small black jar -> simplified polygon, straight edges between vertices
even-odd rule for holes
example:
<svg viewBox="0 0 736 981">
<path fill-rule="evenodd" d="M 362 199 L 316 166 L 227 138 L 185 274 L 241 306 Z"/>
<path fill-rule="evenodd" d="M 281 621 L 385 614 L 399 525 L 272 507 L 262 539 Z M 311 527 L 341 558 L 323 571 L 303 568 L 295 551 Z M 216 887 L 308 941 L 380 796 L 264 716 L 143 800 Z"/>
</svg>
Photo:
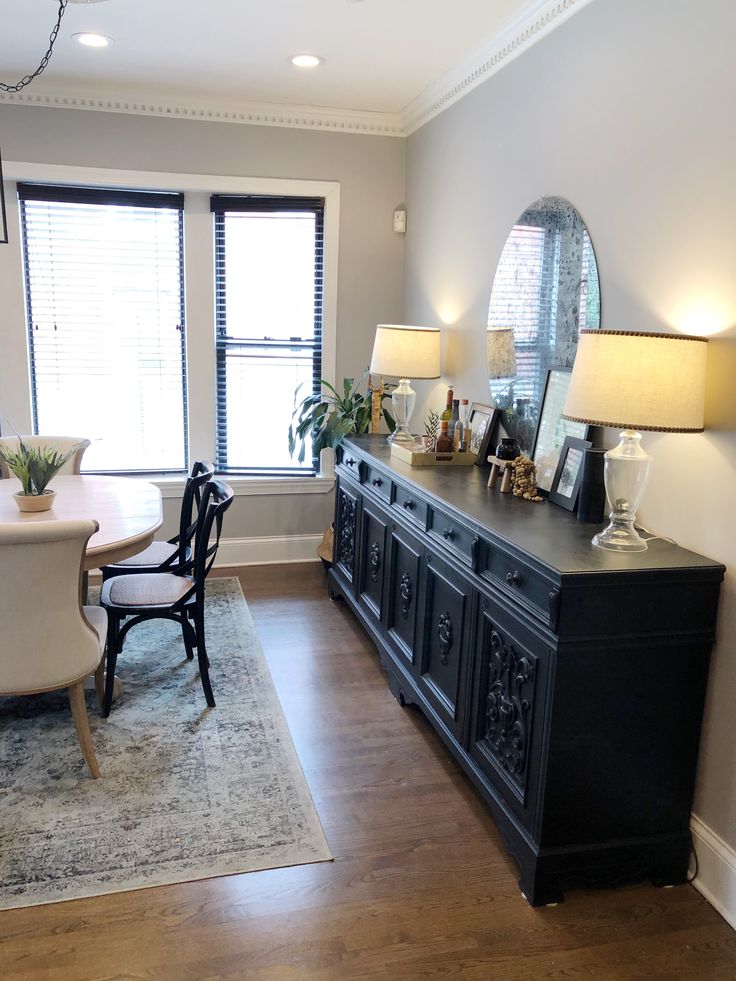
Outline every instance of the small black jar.
<svg viewBox="0 0 736 981">
<path fill-rule="evenodd" d="M 503 438 L 496 449 L 496 458 L 503 460 L 515 460 L 521 453 L 519 444 L 515 438 Z"/>
</svg>

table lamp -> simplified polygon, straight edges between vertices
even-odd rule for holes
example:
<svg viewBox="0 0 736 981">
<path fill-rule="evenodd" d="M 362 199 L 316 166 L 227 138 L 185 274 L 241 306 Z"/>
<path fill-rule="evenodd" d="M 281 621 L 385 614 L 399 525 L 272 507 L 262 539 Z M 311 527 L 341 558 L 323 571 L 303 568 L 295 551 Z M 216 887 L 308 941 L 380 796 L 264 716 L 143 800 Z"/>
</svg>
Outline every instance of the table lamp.
<svg viewBox="0 0 736 981">
<path fill-rule="evenodd" d="M 621 428 L 620 443 L 605 454 L 604 479 L 610 508 L 610 524 L 591 540 L 596 547 L 626 552 L 646 550 L 647 544 L 635 529 L 636 514 L 646 486 L 651 460 L 641 446 L 641 430 L 677 433 L 696 433 L 704 430 L 704 403 L 707 339 L 695 336 L 610 330 L 582 330 L 563 414 L 564 419 L 600 426 Z"/>
<path fill-rule="evenodd" d="M 378 324 L 370 367 L 370 374 L 398 377 L 400 381 L 392 394 L 393 412 L 397 427 L 388 440 L 403 441 L 413 441 L 408 426 L 417 395 L 410 386 L 409 376 L 415 379 L 435 379 L 440 377 L 440 330 L 436 328 L 400 325 Z"/>
</svg>

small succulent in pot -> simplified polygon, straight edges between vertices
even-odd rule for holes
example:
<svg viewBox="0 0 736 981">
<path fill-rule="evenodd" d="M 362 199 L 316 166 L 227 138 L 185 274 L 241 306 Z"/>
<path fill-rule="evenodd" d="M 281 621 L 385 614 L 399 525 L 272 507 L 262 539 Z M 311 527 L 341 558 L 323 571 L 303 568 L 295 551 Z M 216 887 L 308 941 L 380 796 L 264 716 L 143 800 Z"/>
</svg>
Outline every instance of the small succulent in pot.
<svg viewBox="0 0 736 981">
<path fill-rule="evenodd" d="M 0 447 L 0 455 L 5 461 L 10 471 L 20 480 L 22 490 L 14 496 L 21 510 L 45 510 L 49 508 L 55 492 L 47 490 L 48 484 L 69 459 L 76 453 L 79 447 L 75 446 L 65 454 L 53 446 L 30 446 L 23 441 L 22 437 L 18 437 L 18 450 L 12 450 L 7 447 Z M 37 498 L 48 498 L 43 503 Z"/>
</svg>

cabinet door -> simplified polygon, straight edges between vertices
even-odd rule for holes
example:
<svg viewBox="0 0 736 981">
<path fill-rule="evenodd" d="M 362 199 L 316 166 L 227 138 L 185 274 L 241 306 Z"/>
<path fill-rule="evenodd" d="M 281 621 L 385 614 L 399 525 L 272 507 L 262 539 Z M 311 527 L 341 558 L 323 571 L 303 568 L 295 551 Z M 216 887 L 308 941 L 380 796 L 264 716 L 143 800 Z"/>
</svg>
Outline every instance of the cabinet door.
<svg viewBox="0 0 736 981">
<path fill-rule="evenodd" d="M 420 543 L 414 535 L 392 522 L 389 531 L 389 581 L 387 611 L 387 631 L 389 640 L 398 660 L 406 667 L 413 668 L 416 662 L 416 638 L 419 601 L 420 569 L 423 551 Z"/>
<path fill-rule="evenodd" d="M 358 539 L 357 535 L 359 502 L 359 492 L 346 481 L 340 479 L 336 495 L 334 561 L 337 569 L 350 585 L 354 587 Z"/>
<path fill-rule="evenodd" d="M 484 596 L 480 603 L 476 644 L 470 741 L 470 751 L 496 795 L 532 829 L 535 820 L 538 781 L 542 756 L 546 687 L 550 650 L 525 627 Z"/>
<path fill-rule="evenodd" d="M 387 542 L 389 519 L 380 508 L 363 498 L 361 520 L 361 538 L 358 595 L 364 609 L 372 619 L 381 624 L 384 618 L 384 590 L 385 572 L 387 565 Z"/>
<path fill-rule="evenodd" d="M 426 594 L 423 623 L 423 636 L 420 649 L 419 680 L 420 687 L 442 719 L 458 740 L 462 741 L 462 729 L 465 716 L 464 694 L 470 650 L 470 613 L 472 590 L 470 582 L 433 554 L 427 556 L 426 571 Z"/>
</svg>

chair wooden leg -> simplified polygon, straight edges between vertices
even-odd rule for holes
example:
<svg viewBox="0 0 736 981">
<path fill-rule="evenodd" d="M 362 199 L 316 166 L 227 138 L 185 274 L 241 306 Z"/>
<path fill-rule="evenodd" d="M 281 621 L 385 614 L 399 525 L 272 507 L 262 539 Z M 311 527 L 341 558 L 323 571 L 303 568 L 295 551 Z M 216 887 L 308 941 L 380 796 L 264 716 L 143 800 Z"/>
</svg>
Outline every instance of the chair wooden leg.
<svg viewBox="0 0 736 981">
<path fill-rule="evenodd" d="M 209 676 L 209 661 L 206 650 L 204 632 L 204 620 L 203 611 L 198 610 L 195 616 L 197 645 L 197 654 L 201 681 L 206 700 L 209 707 L 215 707 L 215 702 Z"/>
<path fill-rule="evenodd" d="M 69 686 L 69 696 L 76 733 L 81 750 L 93 778 L 100 778 L 100 772 L 92 742 L 86 705 L 83 681 L 81 681 Z"/>
<path fill-rule="evenodd" d="M 194 655 L 193 652 L 195 644 L 193 640 L 194 631 L 186 616 L 186 613 L 182 613 L 182 634 L 186 652 L 186 656 L 188 660 L 192 660 Z"/>
</svg>

